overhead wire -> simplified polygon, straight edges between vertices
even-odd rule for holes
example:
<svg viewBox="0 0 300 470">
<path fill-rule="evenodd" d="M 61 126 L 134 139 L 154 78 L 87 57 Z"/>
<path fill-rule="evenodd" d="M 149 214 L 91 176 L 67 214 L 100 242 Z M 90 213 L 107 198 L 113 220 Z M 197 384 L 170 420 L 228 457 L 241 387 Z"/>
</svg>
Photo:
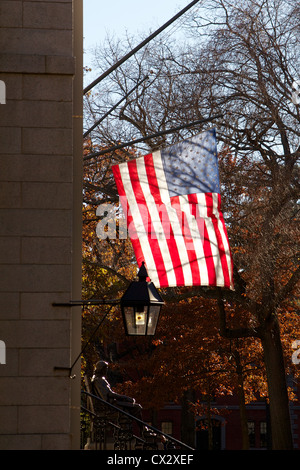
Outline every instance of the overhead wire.
<svg viewBox="0 0 300 470">
<path fill-rule="evenodd" d="M 194 0 L 153 33 L 144 40 L 135 48 L 128 53 L 114 64 L 88 86 L 84 90 L 84 95 L 131 57 L 154 38 L 160 34 L 161 39 L 164 40 L 169 37 L 180 28 L 185 20 L 183 14 L 195 7 L 199 0 Z M 114 111 L 125 98 L 124 96 L 121 100 L 108 111 L 98 120 L 84 133 L 83 138 L 90 134 L 92 130 L 96 128 L 110 113 Z M 135 139 L 132 143 L 142 142 L 154 136 L 167 134 L 173 131 L 169 130 L 151 136 Z M 129 143 L 111 147 L 115 149 L 122 148 L 129 145 Z M 144 79 L 136 85 L 127 95 L 136 89 L 144 80 Z M 190 127 L 187 123 L 183 126 L 179 126 L 179 128 Z M 86 155 L 85 160 L 91 158 L 90 155 Z M 104 151 L 99 153 L 101 155 L 108 152 Z M 176 24 L 174 20 L 178 20 Z M 168 25 L 170 27 L 167 31 Z M 200 122 L 205 122 L 206 120 L 202 121 Z M 173 129 L 177 131 L 177 128 Z M 90 154 L 94 156 L 96 154 Z"/>
<path fill-rule="evenodd" d="M 126 143 L 116 145 L 110 148 L 101 150 L 102 151 L 92 153 L 85 156 L 84 159 L 85 161 L 93 158 L 97 156 L 100 156 L 113 151 L 116 150 L 153 138 L 165 135 L 172 132 L 190 127 L 197 125 L 201 123 L 209 122 L 213 120 L 224 116 L 221 114 L 202 119 L 181 125 L 167 130 L 161 131 L 151 135 L 142 137 L 131 141 Z"/>
<path fill-rule="evenodd" d="M 90 134 L 90 132 L 96 127 L 113 111 L 118 107 L 120 103 L 127 99 L 130 94 L 137 89 L 138 86 L 148 79 L 148 76 L 146 76 L 140 81 L 124 96 L 111 108 L 99 119 L 83 134 L 84 139 L 86 137 Z"/>
<path fill-rule="evenodd" d="M 112 66 L 103 73 L 89 85 L 83 89 L 83 93 L 85 94 L 117 68 L 137 52 L 165 29 L 184 14 L 187 11 L 199 2 L 199 0 L 194 0 L 175 15 L 173 17 L 144 40 L 137 46 L 119 60 Z"/>
</svg>

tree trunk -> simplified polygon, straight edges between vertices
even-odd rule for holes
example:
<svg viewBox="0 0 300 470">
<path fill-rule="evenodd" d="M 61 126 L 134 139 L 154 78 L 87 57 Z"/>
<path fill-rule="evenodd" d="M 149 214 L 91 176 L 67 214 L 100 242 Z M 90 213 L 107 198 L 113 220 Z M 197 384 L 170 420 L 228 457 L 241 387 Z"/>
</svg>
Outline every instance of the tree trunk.
<svg viewBox="0 0 300 470">
<path fill-rule="evenodd" d="M 247 421 L 247 416 L 245 398 L 244 387 L 243 372 L 241 364 L 239 352 L 235 351 L 234 355 L 236 363 L 236 368 L 238 379 L 238 396 L 239 400 L 240 416 L 242 435 L 242 450 L 249 450 L 249 437 Z"/>
<path fill-rule="evenodd" d="M 262 341 L 267 378 L 270 409 L 271 430 L 272 438 L 272 450 L 289 450 L 293 449 L 293 444 L 289 408 L 289 402 L 287 390 L 285 369 L 284 365 L 283 354 L 278 323 L 276 319 L 272 322 L 272 327 L 265 329 Z"/>
<path fill-rule="evenodd" d="M 190 410 L 190 403 L 194 401 L 194 395 L 193 391 L 189 390 L 184 393 L 181 402 L 182 410 L 181 433 L 181 440 L 186 444 L 194 448 L 195 446 L 195 418 L 194 414 Z"/>
<path fill-rule="evenodd" d="M 211 414 L 211 402 L 210 391 L 208 395 L 207 410 L 207 421 L 208 439 L 208 450 L 213 450 L 213 430 Z"/>
</svg>

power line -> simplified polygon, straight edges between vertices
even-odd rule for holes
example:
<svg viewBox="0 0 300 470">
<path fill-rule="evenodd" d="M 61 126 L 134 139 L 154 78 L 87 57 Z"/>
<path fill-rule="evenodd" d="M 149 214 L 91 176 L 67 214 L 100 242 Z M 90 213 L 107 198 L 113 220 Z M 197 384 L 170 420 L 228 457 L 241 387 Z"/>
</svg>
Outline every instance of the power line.
<svg viewBox="0 0 300 470">
<path fill-rule="evenodd" d="M 221 117 L 224 115 L 220 114 L 211 117 L 184 124 L 176 127 L 147 136 L 137 139 L 131 141 L 126 143 L 116 145 L 110 148 L 97 152 L 88 155 L 84 157 L 84 160 L 88 160 L 97 156 L 100 156 L 113 151 L 126 147 L 142 142 L 146 140 L 160 136 L 180 130 L 186 128 L 194 126 L 198 124 L 208 122 Z"/>
<path fill-rule="evenodd" d="M 200 0 L 194 0 L 168 21 L 132 50 L 121 59 L 112 66 L 83 90 L 83 94 L 85 94 L 106 77 L 113 71 L 138 51 L 155 37 L 181 16 L 187 11 L 195 5 Z"/>
<path fill-rule="evenodd" d="M 98 125 L 114 110 L 118 107 L 120 103 L 126 99 L 134 90 L 138 88 L 138 86 L 142 84 L 142 83 L 150 77 L 146 76 L 140 81 L 123 97 L 107 112 L 98 120 L 94 123 L 92 127 L 87 130 L 83 135 L 83 138 L 90 134 L 91 131 Z"/>
</svg>

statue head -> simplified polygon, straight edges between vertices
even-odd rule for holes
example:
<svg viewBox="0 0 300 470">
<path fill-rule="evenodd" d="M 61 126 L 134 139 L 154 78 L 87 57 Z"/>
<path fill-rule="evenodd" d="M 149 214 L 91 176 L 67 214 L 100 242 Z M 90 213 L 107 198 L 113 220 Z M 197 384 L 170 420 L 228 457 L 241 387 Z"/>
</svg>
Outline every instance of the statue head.
<svg viewBox="0 0 300 470">
<path fill-rule="evenodd" d="M 108 368 L 108 363 L 106 361 L 102 360 L 101 360 L 96 363 L 94 371 L 94 374 L 103 376 L 106 375 Z"/>
</svg>

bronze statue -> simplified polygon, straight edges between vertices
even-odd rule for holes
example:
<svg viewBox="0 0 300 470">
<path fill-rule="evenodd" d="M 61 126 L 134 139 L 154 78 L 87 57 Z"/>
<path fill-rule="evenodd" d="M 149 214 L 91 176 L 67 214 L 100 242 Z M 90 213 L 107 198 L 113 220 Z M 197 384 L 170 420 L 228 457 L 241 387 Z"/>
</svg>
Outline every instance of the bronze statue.
<svg viewBox="0 0 300 470">
<path fill-rule="evenodd" d="M 142 409 L 141 405 L 137 404 L 134 398 L 128 397 L 124 395 L 121 395 L 113 391 L 106 377 L 108 369 L 108 362 L 101 360 L 95 365 L 94 374 L 91 380 L 93 389 L 93 393 L 101 398 L 106 401 L 116 406 L 121 408 L 125 411 L 131 414 L 142 421 L 142 417 L 141 413 Z"/>
</svg>

